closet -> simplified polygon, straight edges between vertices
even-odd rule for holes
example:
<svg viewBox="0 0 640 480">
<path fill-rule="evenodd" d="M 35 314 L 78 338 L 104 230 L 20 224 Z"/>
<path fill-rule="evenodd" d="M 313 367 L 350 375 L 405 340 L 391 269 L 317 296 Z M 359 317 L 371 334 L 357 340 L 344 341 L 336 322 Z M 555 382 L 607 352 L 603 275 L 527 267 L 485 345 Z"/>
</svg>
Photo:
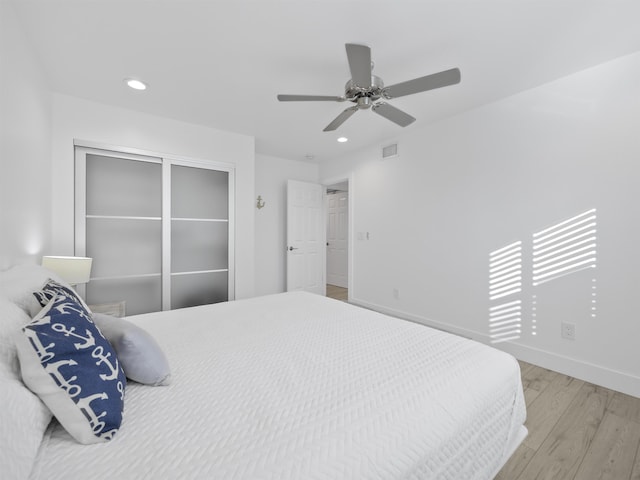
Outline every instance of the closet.
<svg viewBox="0 0 640 480">
<path fill-rule="evenodd" d="M 233 199 L 234 171 L 232 165 L 149 153 L 131 149 L 97 147 L 93 144 L 75 144 L 75 255 L 93 257 L 91 281 L 80 289 L 88 304 L 102 306 L 124 305 L 128 315 L 220 302 L 234 298 L 233 251 Z"/>
</svg>

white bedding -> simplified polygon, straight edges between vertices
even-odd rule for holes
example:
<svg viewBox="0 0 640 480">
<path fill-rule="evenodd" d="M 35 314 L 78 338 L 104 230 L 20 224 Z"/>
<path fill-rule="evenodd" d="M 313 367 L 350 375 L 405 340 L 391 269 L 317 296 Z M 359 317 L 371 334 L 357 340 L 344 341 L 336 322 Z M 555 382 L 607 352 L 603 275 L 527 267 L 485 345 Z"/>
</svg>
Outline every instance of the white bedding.
<svg viewBox="0 0 640 480">
<path fill-rule="evenodd" d="M 505 353 L 462 338 L 315 295 L 297 292 L 129 318 L 152 333 L 165 350 L 172 368 L 172 385 L 156 388 L 129 382 L 126 392 L 124 424 L 112 442 L 80 446 L 57 424 L 46 433 L 30 479 L 120 478 L 125 479 L 399 479 L 403 478 L 450 480 L 492 479 L 522 436 L 525 409 L 517 361 Z"/>
</svg>

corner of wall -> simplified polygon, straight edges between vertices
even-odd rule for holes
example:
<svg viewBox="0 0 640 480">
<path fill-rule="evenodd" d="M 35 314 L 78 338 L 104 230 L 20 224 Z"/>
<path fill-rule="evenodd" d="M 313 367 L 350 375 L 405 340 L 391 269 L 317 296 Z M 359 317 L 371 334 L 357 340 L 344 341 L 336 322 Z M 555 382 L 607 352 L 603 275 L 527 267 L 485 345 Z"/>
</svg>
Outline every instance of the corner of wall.
<svg viewBox="0 0 640 480">
<path fill-rule="evenodd" d="M 42 254 L 50 250 L 52 235 L 51 204 L 51 136 L 52 132 L 51 93 L 41 66 L 22 29 L 11 2 L 0 2 L 0 16 L 2 23 L 0 30 L 0 55 L 3 64 L 0 73 L 0 156 L 2 160 L 0 182 L 0 229 L 3 233 L 0 237 L 0 251 L 4 257 L 0 261 L 3 266 L 27 262 L 37 262 Z"/>
</svg>

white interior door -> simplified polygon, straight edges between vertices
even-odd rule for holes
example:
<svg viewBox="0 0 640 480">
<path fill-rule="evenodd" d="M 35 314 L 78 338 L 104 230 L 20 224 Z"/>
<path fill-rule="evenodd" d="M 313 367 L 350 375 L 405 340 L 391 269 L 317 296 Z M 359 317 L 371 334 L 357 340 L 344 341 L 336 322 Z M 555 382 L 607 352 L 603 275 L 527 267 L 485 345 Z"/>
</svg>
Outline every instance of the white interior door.
<svg viewBox="0 0 640 480">
<path fill-rule="evenodd" d="M 345 288 L 348 286 L 348 279 L 347 275 L 348 259 L 347 255 L 348 249 L 348 238 L 347 234 L 348 226 L 348 192 L 336 192 L 327 195 L 327 283 Z"/>
<path fill-rule="evenodd" d="M 287 291 L 303 290 L 322 295 L 326 295 L 325 272 L 325 241 L 326 235 L 323 211 L 323 187 L 318 184 L 289 180 L 287 186 Z"/>
</svg>

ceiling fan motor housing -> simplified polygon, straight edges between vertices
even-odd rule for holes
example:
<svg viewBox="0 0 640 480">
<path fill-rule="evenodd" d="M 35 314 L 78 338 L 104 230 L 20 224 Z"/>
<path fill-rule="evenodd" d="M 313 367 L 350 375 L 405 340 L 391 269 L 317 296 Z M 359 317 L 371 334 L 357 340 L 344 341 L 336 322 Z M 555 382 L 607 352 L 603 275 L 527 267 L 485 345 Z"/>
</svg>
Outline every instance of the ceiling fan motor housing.
<svg viewBox="0 0 640 480">
<path fill-rule="evenodd" d="M 381 78 L 375 75 L 371 75 L 371 87 L 362 87 L 355 84 L 351 79 L 345 85 L 345 99 L 357 104 L 359 109 L 365 109 L 371 107 L 373 103 L 382 97 L 384 84 Z"/>
</svg>

